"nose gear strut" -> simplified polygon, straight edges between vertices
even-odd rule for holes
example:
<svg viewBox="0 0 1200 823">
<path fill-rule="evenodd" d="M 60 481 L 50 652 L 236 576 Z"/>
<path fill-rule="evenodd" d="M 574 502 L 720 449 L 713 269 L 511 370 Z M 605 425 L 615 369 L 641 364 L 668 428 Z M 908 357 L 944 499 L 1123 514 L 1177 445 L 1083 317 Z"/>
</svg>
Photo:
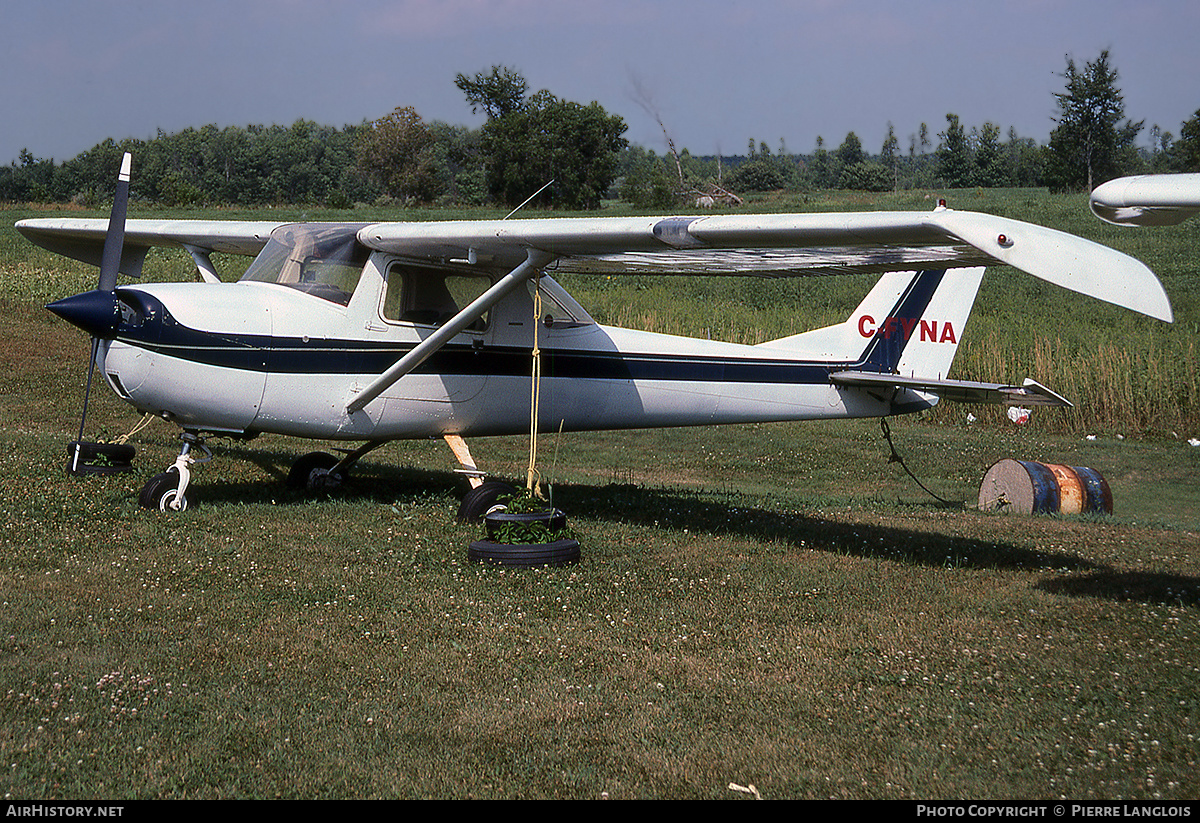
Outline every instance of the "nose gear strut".
<svg viewBox="0 0 1200 823">
<path fill-rule="evenodd" d="M 207 462 L 212 459 L 212 453 L 198 434 L 185 431 L 181 437 L 183 441 L 180 454 L 176 459 L 174 465 L 165 471 L 151 478 L 143 488 L 139 497 L 139 505 L 144 508 L 168 512 L 185 511 L 188 505 L 186 493 L 190 481 L 192 464 Z M 193 452 L 198 449 L 203 453 L 203 457 L 196 457 Z"/>
</svg>

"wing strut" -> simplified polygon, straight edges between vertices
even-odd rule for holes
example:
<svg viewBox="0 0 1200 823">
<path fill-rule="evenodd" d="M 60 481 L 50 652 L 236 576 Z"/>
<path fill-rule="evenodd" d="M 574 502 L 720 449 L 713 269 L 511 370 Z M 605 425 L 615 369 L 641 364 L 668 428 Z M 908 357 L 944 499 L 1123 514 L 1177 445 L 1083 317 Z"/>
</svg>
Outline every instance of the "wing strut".
<svg viewBox="0 0 1200 823">
<path fill-rule="evenodd" d="M 528 248 L 526 260 L 425 339 L 384 372 L 346 405 L 347 412 L 352 414 L 359 411 L 405 375 L 411 372 L 442 346 L 480 317 L 496 303 L 523 283 L 535 275 L 537 271 L 552 262 L 555 255 Z"/>
<path fill-rule="evenodd" d="M 199 274 L 204 282 L 213 283 L 220 283 L 221 281 L 211 260 L 209 250 L 186 243 L 182 245 L 191 256 Z"/>
</svg>

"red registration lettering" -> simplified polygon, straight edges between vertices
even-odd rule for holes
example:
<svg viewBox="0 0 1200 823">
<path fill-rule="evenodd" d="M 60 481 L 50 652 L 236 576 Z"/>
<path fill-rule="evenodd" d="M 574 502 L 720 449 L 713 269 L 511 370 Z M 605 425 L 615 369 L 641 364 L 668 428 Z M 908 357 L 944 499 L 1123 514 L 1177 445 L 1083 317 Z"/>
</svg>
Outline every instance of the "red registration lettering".
<svg viewBox="0 0 1200 823">
<path fill-rule="evenodd" d="M 863 315 L 858 322 L 858 330 L 861 337 L 871 337 L 881 333 L 885 339 L 891 339 L 894 334 L 899 333 L 903 335 L 904 340 L 908 340 L 918 333 L 921 342 L 957 343 L 957 335 L 950 321 L 940 322 L 936 320 L 889 317 L 885 318 L 881 325 L 876 325 L 874 318 L 869 315 Z"/>
</svg>

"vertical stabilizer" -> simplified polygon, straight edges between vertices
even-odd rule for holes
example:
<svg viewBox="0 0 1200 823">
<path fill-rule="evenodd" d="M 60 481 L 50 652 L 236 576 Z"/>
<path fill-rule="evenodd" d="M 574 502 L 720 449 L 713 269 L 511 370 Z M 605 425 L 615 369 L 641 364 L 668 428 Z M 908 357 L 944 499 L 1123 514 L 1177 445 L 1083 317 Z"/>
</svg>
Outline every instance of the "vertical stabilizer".
<svg viewBox="0 0 1200 823">
<path fill-rule="evenodd" d="M 766 347 L 783 349 L 818 360 L 841 364 L 859 371 L 942 377 L 949 371 L 982 279 L 984 267 L 976 268 L 885 273 L 846 321 L 840 324 L 761 344 Z"/>
<path fill-rule="evenodd" d="M 945 271 L 942 280 L 913 329 L 907 334 L 908 340 L 893 371 L 902 375 L 945 378 L 949 372 L 969 316 L 972 310 L 985 269 L 977 267 L 966 269 L 953 269 Z"/>
</svg>

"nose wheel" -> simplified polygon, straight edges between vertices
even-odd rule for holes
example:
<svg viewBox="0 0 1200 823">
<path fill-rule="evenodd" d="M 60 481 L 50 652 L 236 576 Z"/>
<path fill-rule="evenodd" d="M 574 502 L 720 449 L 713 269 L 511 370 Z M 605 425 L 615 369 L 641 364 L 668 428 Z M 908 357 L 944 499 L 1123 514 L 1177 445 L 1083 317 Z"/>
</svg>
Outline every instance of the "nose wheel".
<svg viewBox="0 0 1200 823">
<path fill-rule="evenodd" d="M 143 488 L 139 497 L 139 504 L 142 508 L 167 512 L 186 510 L 188 503 L 187 497 L 179 493 L 181 478 L 177 470 L 173 467 L 167 471 L 159 474 L 151 478 Z"/>
<path fill-rule="evenodd" d="M 188 499 L 186 494 L 190 481 L 192 464 L 206 462 L 212 458 L 212 453 L 197 434 L 184 433 L 182 451 L 173 466 L 166 471 L 154 476 L 144 486 L 139 496 L 139 505 L 147 509 L 168 512 L 179 512 L 188 509 Z M 204 456 L 196 457 L 194 453 L 198 449 Z"/>
</svg>

